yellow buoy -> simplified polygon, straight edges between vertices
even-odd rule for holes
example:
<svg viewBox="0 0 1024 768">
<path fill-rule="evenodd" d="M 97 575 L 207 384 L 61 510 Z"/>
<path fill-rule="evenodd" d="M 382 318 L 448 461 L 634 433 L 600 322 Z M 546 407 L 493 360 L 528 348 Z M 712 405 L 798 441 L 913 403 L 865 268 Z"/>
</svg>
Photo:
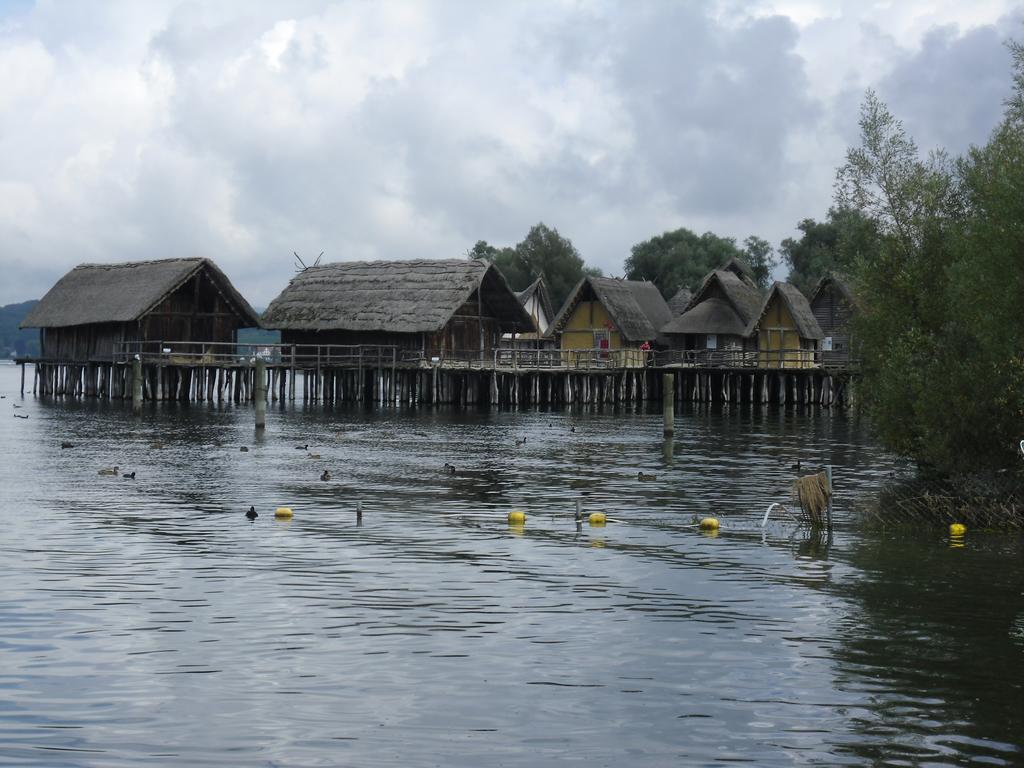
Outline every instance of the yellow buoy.
<svg viewBox="0 0 1024 768">
<path fill-rule="evenodd" d="M 280 519 L 291 519 L 293 516 L 293 512 L 291 508 L 285 507 L 278 507 L 275 511 L 275 518 Z"/>
<path fill-rule="evenodd" d="M 700 519 L 699 526 L 702 530 L 710 531 L 719 529 L 719 523 L 718 519 L 711 517 Z"/>
<path fill-rule="evenodd" d="M 604 526 L 607 521 L 606 514 L 602 512 L 591 512 L 588 518 L 589 524 L 592 526 Z"/>
<path fill-rule="evenodd" d="M 963 536 L 966 532 L 966 526 L 962 524 L 958 523 L 951 524 L 949 529 L 950 535 L 956 537 Z"/>
<path fill-rule="evenodd" d="M 513 510 L 508 513 L 508 517 L 507 519 L 510 524 L 520 525 L 524 524 L 526 520 L 526 516 L 525 512 L 518 510 Z"/>
</svg>

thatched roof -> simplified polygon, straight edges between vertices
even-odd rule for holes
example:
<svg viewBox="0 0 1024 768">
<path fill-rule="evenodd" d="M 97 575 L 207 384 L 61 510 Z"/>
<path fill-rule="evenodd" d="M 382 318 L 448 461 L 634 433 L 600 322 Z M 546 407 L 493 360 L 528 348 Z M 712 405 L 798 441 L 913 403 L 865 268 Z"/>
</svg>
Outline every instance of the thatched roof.
<svg viewBox="0 0 1024 768">
<path fill-rule="evenodd" d="M 667 303 L 671 312 L 673 317 L 677 317 L 684 312 L 692 299 L 693 294 L 689 289 L 684 286 L 679 289 Z"/>
<path fill-rule="evenodd" d="M 853 292 L 850 286 L 848 279 L 841 275 L 834 273 L 828 273 L 819 279 L 812 292 L 809 300 L 812 306 L 818 297 L 827 287 L 834 287 L 845 299 L 851 306 L 854 302 Z"/>
<path fill-rule="evenodd" d="M 687 308 L 683 313 L 661 328 L 662 334 L 699 333 L 730 333 L 736 326 L 736 318 L 744 329 L 751 320 L 758 315 L 761 305 L 761 298 L 753 285 L 740 278 L 733 270 L 714 270 L 706 276 L 699 289 L 693 296 Z M 691 315 L 703 303 L 714 298 L 724 302 L 731 312 L 729 316 L 719 307 Z M 699 323 L 706 320 L 710 325 L 705 328 Z"/>
<path fill-rule="evenodd" d="M 561 331 L 575 307 L 589 289 L 609 314 L 617 329 L 626 340 L 635 341 L 656 340 L 659 330 L 672 316 L 667 304 L 655 285 L 648 281 L 633 281 L 611 278 L 585 276 L 575 286 L 549 329 L 549 333 Z"/>
<path fill-rule="evenodd" d="M 746 324 L 731 305 L 723 299 L 710 297 L 665 325 L 660 331 L 664 334 L 700 334 L 745 335 Z"/>
<path fill-rule="evenodd" d="M 546 317 L 550 322 L 554 314 L 549 293 L 543 278 L 539 277 L 532 283 L 522 291 L 515 293 L 521 305 L 525 305 L 535 294 L 544 312 Z"/>
<path fill-rule="evenodd" d="M 743 259 L 734 256 L 731 257 L 718 268 L 721 271 L 730 271 L 745 282 L 749 283 L 752 287 L 756 286 L 756 282 L 754 278 L 754 274 L 751 268 Z"/>
<path fill-rule="evenodd" d="M 63 276 L 23 320 L 20 328 L 62 327 L 111 322 L 133 322 L 146 315 L 168 295 L 204 268 L 246 325 L 258 326 L 258 316 L 249 304 L 236 290 L 223 272 L 208 258 L 181 258 L 113 264 L 81 264 Z"/>
<path fill-rule="evenodd" d="M 763 301 L 761 308 L 756 317 L 749 322 L 746 331 L 746 336 L 755 333 L 765 312 L 776 296 L 784 303 L 793 318 L 801 338 L 812 339 L 821 339 L 825 336 L 811 310 L 810 305 L 803 293 L 792 284 L 781 282 L 775 282 Z"/>
<path fill-rule="evenodd" d="M 409 333 L 439 331 L 479 288 L 487 316 L 498 318 L 502 330 L 533 330 L 532 322 L 498 269 L 484 259 L 448 259 L 333 263 L 307 268 L 295 276 L 281 294 L 272 301 L 262 317 L 263 328 L 284 330 L 337 330 Z"/>
</svg>

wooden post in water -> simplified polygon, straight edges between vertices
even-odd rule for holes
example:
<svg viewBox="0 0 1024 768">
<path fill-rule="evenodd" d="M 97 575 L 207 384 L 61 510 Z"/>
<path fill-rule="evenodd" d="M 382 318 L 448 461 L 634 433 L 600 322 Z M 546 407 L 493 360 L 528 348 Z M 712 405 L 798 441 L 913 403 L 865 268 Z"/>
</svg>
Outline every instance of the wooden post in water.
<svg viewBox="0 0 1024 768">
<path fill-rule="evenodd" d="M 259 431 L 264 429 L 266 424 L 266 409 L 267 405 L 266 380 L 266 363 L 263 358 L 257 357 L 255 364 L 254 398 L 255 404 L 255 429 Z"/>
<path fill-rule="evenodd" d="M 132 362 L 132 406 L 133 414 L 137 415 L 141 414 L 143 394 L 142 367 L 141 360 L 137 355 Z"/>
<path fill-rule="evenodd" d="M 21 364 L 21 396 L 24 397 L 25 387 L 25 364 L 23 361 Z"/>
<path fill-rule="evenodd" d="M 663 430 L 664 437 L 671 437 L 674 432 L 674 374 L 666 372 L 663 376 Z"/>
<path fill-rule="evenodd" d="M 826 465 L 826 472 L 827 488 L 828 492 L 826 510 L 826 518 L 827 528 L 831 533 L 832 527 L 832 513 L 833 509 L 832 496 L 833 491 L 832 474 L 832 465 Z"/>
</svg>

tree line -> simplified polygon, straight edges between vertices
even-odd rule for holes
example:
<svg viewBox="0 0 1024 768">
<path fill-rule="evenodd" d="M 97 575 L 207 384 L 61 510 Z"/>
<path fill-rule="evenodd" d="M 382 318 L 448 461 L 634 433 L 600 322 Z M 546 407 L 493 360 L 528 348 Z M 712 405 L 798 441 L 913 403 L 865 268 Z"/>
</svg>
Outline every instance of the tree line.
<svg viewBox="0 0 1024 768">
<path fill-rule="evenodd" d="M 741 245 L 733 238 L 706 232 L 700 235 L 686 228 L 669 231 L 634 245 L 624 263 L 624 278 L 651 281 L 667 300 L 682 288 L 695 291 L 706 274 L 734 257 L 741 259 L 750 267 L 753 280 L 762 290 L 770 287 L 772 270 L 781 262 L 789 266 L 788 280 L 808 294 L 818 279 L 829 272 L 849 272 L 859 250 L 872 247 L 876 236 L 874 225 L 857 210 L 847 206 L 830 209 L 826 221 L 818 222 L 809 218 L 799 222 L 800 238 L 783 240 L 777 251 L 768 241 L 755 235 L 748 236 Z M 584 275 L 601 276 L 601 269 L 587 265 L 569 238 L 542 222 L 532 227 L 524 239 L 514 246 L 498 247 L 481 240 L 466 252 L 469 258 L 486 259 L 495 264 L 505 276 L 513 290 L 522 291 L 538 278 L 543 278 L 556 307 L 561 305 L 573 287 Z"/>
</svg>

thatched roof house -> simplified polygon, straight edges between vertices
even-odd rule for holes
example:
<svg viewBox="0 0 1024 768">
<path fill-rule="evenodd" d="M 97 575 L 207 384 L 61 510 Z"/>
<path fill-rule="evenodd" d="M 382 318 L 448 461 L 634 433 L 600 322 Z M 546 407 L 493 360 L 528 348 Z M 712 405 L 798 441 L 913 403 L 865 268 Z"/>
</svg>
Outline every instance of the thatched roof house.
<svg viewBox="0 0 1024 768">
<path fill-rule="evenodd" d="M 115 264 L 85 264 L 77 266 L 61 278 L 23 320 L 20 328 L 41 328 L 41 356 L 46 359 L 85 362 L 92 360 L 109 360 L 122 342 L 234 342 L 238 328 L 258 326 L 258 316 L 214 262 L 204 258 L 180 258 Z"/>
<path fill-rule="evenodd" d="M 748 343 L 746 329 L 761 307 L 761 297 L 751 283 L 741 278 L 734 269 L 713 271 L 707 275 L 685 311 L 662 327 L 660 332 L 668 338 L 672 348 L 690 350 L 710 350 L 725 349 L 742 350 L 752 348 L 752 343 Z"/>
<path fill-rule="evenodd" d="M 840 275 L 830 273 L 822 277 L 813 289 L 810 300 L 810 307 L 824 335 L 822 346 L 822 359 L 824 364 L 840 364 L 848 361 L 850 352 L 850 327 L 855 308 L 854 297 L 848 281 Z"/>
<path fill-rule="evenodd" d="M 746 336 L 757 337 L 760 367 L 811 367 L 816 364 L 815 353 L 823 334 L 805 296 L 792 284 L 776 281 L 766 296 L 758 314 L 747 326 Z"/>
<path fill-rule="evenodd" d="M 498 269 L 485 260 L 464 259 L 332 263 L 308 268 L 296 275 L 280 295 L 273 300 L 261 318 L 264 328 L 280 330 L 285 344 L 351 345 L 360 344 L 391 345 L 422 352 L 425 356 L 483 353 L 497 346 L 503 332 L 531 331 L 532 321 Z"/>
<path fill-rule="evenodd" d="M 586 276 L 579 281 L 570 294 L 551 326 L 550 333 L 560 335 L 561 349 L 609 349 L 638 348 L 645 342 L 653 343 L 659 338 L 658 329 L 672 317 L 666 302 L 654 284 L 648 281 L 633 281 L 611 278 Z"/>
</svg>

